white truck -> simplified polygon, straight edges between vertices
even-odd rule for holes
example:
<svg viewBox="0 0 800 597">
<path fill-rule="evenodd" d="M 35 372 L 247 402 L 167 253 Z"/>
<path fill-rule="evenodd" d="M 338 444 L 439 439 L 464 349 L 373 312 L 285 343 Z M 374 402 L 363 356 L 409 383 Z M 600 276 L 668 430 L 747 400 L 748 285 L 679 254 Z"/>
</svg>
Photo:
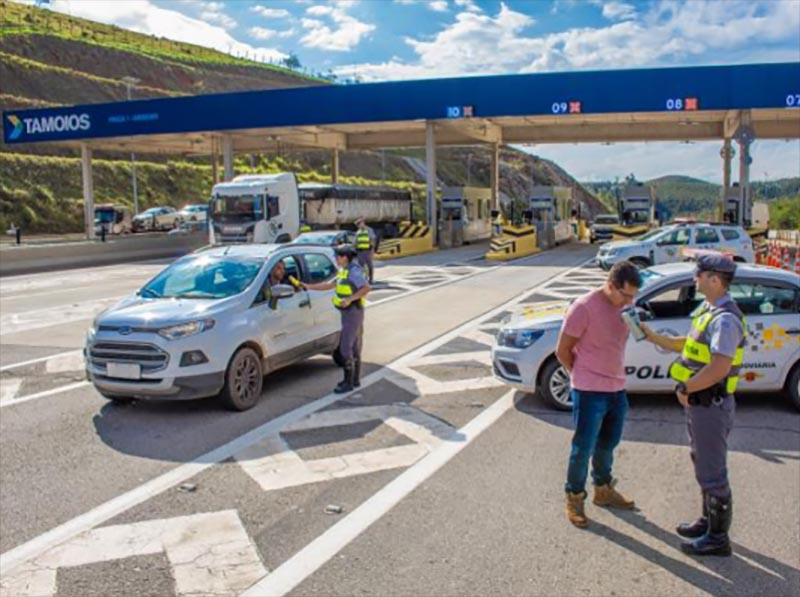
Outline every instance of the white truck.
<svg viewBox="0 0 800 597">
<path fill-rule="evenodd" d="M 211 244 L 244 242 L 267 243 L 282 243 L 291 241 L 298 235 L 300 223 L 300 210 L 297 181 L 294 173 L 239 175 L 229 182 L 217 183 L 212 189 L 212 197 L 209 213 L 209 235 Z"/>
</svg>

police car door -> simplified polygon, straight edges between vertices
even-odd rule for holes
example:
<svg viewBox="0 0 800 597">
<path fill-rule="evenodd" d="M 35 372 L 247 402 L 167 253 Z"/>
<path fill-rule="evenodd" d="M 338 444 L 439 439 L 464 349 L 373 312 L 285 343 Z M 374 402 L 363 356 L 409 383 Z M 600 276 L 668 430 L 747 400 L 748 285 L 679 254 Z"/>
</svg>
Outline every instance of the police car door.
<svg viewBox="0 0 800 597">
<path fill-rule="evenodd" d="M 720 247 L 720 238 L 717 230 L 710 226 L 699 226 L 695 229 L 694 236 L 694 245 L 697 249 L 714 250 L 718 250 Z"/>
<path fill-rule="evenodd" d="M 681 260 L 681 250 L 690 242 L 690 231 L 687 227 L 680 226 L 661 235 L 656 241 L 652 253 L 651 261 L 656 265 L 666 263 L 676 262 Z"/>
<path fill-rule="evenodd" d="M 290 297 L 271 302 L 267 300 L 255 307 L 263 344 L 267 350 L 271 366 L 279 366 L 293 360 L 303 351 L 303 347 L 312 342 L 313 318 L 310 308 L 309 292 L 300 290 Z M 291 254 L 280 259 L 286 266 L 286 275 L 299 276 L 296 257 Z M 279 260 L 271 259 L 267 266 L 269 272 Z M 269 286 L 268 278 L 265 282 L 265 288 Z"/>
<path fill-rule="evenodd" d="M 695 296 L 694 280 L 687 276 L 666 285 L 645 292 L 636 302 L 637 307 L 644 310 L 652 318 L 645 323 L 654 331 L 662 335 L 678 337 L 688 333 L 691 322 L 691 313 L 702 300 L 702 296 Z M 668 374 L 670 364 L 677 358 L 677 354 L 663 349 L 645 340 L 638 342 L 629 335 L 626 351 L 625 368 L 627 387 L 630 392 L 670 391 L 674 385 Z"/>
<path fill-rule="evenodd" d="M 341 327 L 339 313 L 333 305 L 334 290 L 327 291 L 315 291 L 311 293 L 312 308 L 316 337 L 321 338 L 339 331 Z M 333 281 L 337 274 L 337 267 L 329 256 L 321 252 L 307 252 L 302 254 L 302 281 L 308 283 L 320 283 Z"/>
<path fill-rule="evenodd" d="M 786 282 L 766 279 L 737 279 L 731 287 L 730 292 L 747 319 L 748 335 L 740 377 L 738 391 L 778 390 L 784 386 L 785 380 L 791 368 L 800 358 L 800 316 L 798 312 L 798 288 Z"/>
</svg>

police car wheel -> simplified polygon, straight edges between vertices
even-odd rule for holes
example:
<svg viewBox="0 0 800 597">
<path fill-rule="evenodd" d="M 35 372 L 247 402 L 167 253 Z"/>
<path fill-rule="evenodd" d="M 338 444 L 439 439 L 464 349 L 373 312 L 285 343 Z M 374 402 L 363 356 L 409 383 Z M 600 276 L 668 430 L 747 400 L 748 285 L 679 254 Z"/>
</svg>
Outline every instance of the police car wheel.
<svg viewBox="0 0 800 597">
<path fill-rule="evenodd" d="M 263 387 L 263 371 L 260 357 L 252 348 L 242 347 L 232 357 L 225 374 L 225 383 L 221 395 L 222 402 L 231 410 L 244 411 L 254 407 L 259 400 Z"/>
<path fill-rule="evenodd" d="M 630 261 L 639 269 L 645 269 L 651 266 L 648 260 L 641 258 L 632 258 Z"/>
<path fill-rule="evenodd" d="M 566 371 L 561 365 L 556 358 L 552 358 L 545 365 L 540 376 L 539 383 L 539 392 L 542 398 L 552 406 L 559 410 L 567 411 L 572 409 L 571 390 L 569 376 Z"/>
<path fill-rule="evenodd" d="M 800 363 L 797 363 L 789 376 L 787 381 L 786 392 L 793 405 L 798 409 L 800 409 Z"/>
</svg>

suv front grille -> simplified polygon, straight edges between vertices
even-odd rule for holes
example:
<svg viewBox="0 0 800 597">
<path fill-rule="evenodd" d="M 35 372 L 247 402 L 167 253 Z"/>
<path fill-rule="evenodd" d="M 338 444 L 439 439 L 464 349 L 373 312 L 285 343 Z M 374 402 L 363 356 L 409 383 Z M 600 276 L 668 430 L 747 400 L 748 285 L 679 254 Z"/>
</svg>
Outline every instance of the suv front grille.
<svg viewBox="0 0 800 597">
<path fill-rule="evenodd" d="M 89 358 L 92 366 L 97 370 L 106 372 L 106 363 L 113 362 L 136 364 L 140 365 L 142 374 L 156 372 L 162 370 L 167 366 L 169 359 L 168 353 L 153 345 L 144 343 L 124 342 L 114 342 L 102 341 L 94 344 L 90 347 Z"/>
</svg>

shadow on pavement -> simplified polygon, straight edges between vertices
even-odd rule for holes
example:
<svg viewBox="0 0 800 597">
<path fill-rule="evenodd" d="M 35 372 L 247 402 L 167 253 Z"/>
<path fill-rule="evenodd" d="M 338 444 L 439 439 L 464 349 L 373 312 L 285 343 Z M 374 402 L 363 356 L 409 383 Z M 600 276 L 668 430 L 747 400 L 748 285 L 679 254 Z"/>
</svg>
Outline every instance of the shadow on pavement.
<svg viewBox="0 0 800 597">
<path fill-rule="evenodd" d="M 780 395 L 751 395 L 737 397 L 735 424 L 730 437 L 730 450 L 752 454 L 767 461 L 779 463 L 787 459 L 796 460 L 800 458 L 795 452 L 800 452 L 800 413 Z M 689 447 L 684 412 L 673 395 L 629 395 L 629 408 L 622 442 L 638 442 L 668 444 Z M 518 411 L 550 425 L 573 430 L 572 413 L 556 410 L 548 405 L 537 395 L 528 394 L 515 402 Z"/>
<path fill-rule="evenodd" d="M 782 563 L 770 557 L 755 552 L 742 545 L 733 543 L 734 555 L 730 557 L 704 557 L 695 559 L 707 572 L 670 557 L 619 531 L 593 520 L 588 530 L 658 565 L 677 577 L 712 595 L 749 595 L 790 596 L 797 595 L 800 584 L 800 570 Z M 686 558 L 680 551 L 681 537 L 666 531 L 648 520 L 638 512 L 609 511 L 612 515 L 673 548 L 682 560 Z"/>
</svg>

